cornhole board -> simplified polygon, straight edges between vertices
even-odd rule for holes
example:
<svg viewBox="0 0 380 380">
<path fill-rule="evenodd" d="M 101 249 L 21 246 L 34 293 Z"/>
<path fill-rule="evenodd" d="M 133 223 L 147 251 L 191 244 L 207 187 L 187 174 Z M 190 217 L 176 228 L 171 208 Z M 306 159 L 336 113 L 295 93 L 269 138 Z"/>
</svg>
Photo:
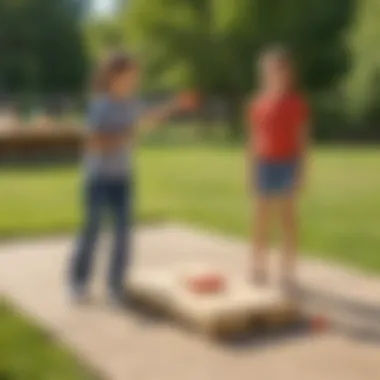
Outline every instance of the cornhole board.
<svg viewBox="0 0 380 380">
<path fill-rule="evenodd" d="M 261 328 L 265 326 L 270 328 L 284 326 L 297 321 L 300 317 L 300 312 L 297 303 L 285 295 L 280 291 L 273 288 L 258 288 L 253 286 L 247 281 L 239 277 L 225 274 L 227 283 L 225 290 L 219 293 L 211 294 L 200 294 L 192 292 L 186 285 L 184 278 L 186 271 L 175 268 L 163 270 L 135 271 L 129 281 L 129 289 L 134 300 L 138 303 L 173 320 L 204 334 L 210 337 L 224 337 L 237 335 Z"/>
</svg>

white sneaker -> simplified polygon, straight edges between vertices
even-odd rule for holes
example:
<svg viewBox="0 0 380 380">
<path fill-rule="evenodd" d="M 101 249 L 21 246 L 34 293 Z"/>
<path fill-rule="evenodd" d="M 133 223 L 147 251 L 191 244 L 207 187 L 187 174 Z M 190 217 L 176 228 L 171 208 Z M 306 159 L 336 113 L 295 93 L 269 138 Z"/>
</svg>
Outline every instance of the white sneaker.
<svg viewBox="0 0 380 380">
<path fill-rule="evenodd" d="M 70 285 L 69 288 L 69 298 L 72 303 L 77 304 L 83 304 L 87 303 L 89 299 L 86 287 L 82 285 Z"/>
</svg>

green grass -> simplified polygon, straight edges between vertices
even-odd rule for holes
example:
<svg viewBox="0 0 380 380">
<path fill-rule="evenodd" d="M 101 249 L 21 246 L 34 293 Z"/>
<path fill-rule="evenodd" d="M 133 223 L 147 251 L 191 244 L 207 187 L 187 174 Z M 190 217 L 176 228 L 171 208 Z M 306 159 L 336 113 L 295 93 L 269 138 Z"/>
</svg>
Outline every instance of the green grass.
<svg viewBox="0 0 380 380">
<path fill-rule="evenodd" d="M 49 336 L 40 330 L 32 326 L 22 317 L 14 312 L 5 303 L 0 303 L 0 380 L 86 380 L 95 379 L 83 367 L 78 364 L 74 357 L 69 354 L 55 342 L 51 340 Z"/>
<path fill-rule="evenodd" d="M 142 148 L 137 155 L 137 213 L 139 221 L 166 220 L 177 220 L 230 235 L 249 237 L 249 201 L 245 189 L 243 152 L 237 148 L 197 146 L 199 147 Z M 312 254 L 333 260 L 337 260 L 380 273 L 380 177 L 379 173 L 380 149 L 370 148 L 344 148 L 334 147 L 315 150 L 307 189 L 302 206 L 302 248 Z M 0 238 L 75 231 L 80 220 L 80 201 L 79 196 L 80 178 L 78 169 L 73 167 L 57 168 L 0 170 Z"/>
</svg>

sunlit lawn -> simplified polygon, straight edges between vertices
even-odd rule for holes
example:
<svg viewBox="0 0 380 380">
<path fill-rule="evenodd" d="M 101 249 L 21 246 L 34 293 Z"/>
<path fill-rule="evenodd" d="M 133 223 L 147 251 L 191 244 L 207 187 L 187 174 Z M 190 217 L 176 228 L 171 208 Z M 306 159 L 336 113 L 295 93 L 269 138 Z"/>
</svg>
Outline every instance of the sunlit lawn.
<svg viewBox="0 0 380 380">
<path fill-rule="evenodd" d="M 74 357 L 61 347 L 45 333 L 30 324 L 24 318 L 17 314 L 0 301 L 0 380 L 89 380 L 95 378 L 77 362 Z"/>
<path fill-rule="evenodd" d="M 137 215 L 140 222 L 168 220 L 176 220 L 227 234 L 248 237 L 249 233 L 249 205 L 246 191 L 245 171 L 242 151 L 236 148 L 207 147 L 143 148 L 136 159 Z M 341 261 L 375 271 L 380 272 L 380 177 L 379 173 L 380 149 L 338 148 L 320 148 L 314 152 L 312 165 L 302 210 L 303 229 L 302 244 L 304 250 L 318 256 Z M 2 238 L 39 234 L 48 234 L 75 231 L 80 219 L 80 182 L 79 169 L 72 167 L 63 168 L 5 169 L 0 170 L 0 234 Z"/>
</svg>

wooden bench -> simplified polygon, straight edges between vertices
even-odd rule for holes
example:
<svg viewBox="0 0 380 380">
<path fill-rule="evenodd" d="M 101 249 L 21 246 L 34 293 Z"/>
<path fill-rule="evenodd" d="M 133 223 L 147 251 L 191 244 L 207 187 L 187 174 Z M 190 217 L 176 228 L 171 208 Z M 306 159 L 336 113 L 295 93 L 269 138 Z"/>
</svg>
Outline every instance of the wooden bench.
<svg viewBox="0 0 380 380">
<path fill-rule="evenodd" d="M 42 130 L 29 130 L 25 128 L 17 130 L 4 132 L 0 134 L 0 163 L 32 163 L 37 161 L 48 162 L 53 162 L 65 160 L 74 160 L 78 158 L 81 152 L 82 146 L 83 136 L 79 129 L 70 128 L 62 128 L 55 130 L 50 129 Z"/>
</svg>

